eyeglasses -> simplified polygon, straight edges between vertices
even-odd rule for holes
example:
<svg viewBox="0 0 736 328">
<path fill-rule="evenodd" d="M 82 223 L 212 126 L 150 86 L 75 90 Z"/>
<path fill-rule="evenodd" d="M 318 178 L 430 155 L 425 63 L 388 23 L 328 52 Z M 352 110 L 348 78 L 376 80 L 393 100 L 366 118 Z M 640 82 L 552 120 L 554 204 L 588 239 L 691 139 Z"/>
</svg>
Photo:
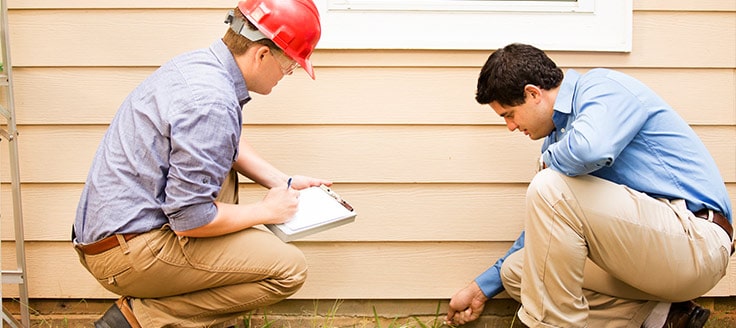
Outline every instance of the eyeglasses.
<svg viewBox="0 0 736 328">
<path fill-rule="evenodd" d="M 290 75 L 295 69 L 299 67 L 299 64 L 295 61 L 291 59 L 287 56 L 281 52 L 278 52 L 282 55 L 276 57 L 275 53 L 275 49 L 270 52 L 279 65 L 283 75 Z M 287 65 L 282 64 L 282 60 L 279 59 L 279 57 L 283 58 L 287 60 Z"/>
</svg>

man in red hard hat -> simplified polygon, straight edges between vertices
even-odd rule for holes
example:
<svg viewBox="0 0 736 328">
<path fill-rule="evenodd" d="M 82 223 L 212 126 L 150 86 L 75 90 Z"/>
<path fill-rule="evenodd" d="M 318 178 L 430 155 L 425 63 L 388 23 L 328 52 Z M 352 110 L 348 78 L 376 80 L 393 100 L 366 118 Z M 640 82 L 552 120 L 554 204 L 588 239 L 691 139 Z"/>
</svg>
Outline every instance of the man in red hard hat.
<svg viewBox="0 0 736 328">
<path fill-rule="evenodd" d="M 326 180 L 284 173 L 259 156 L 248 144 L 241 142 L 242 108 L 251 99 L 250 92 L 266 95 L 284 77 L 300 66 L 314 79 L 314 72 L 310 59 L 321 33 L 318 10 L 310 0 L 249 0 L 240 2 L 227 16 L 228 29 L 224 37 L 209 47 L 180 55 L 163 65 L 144 81 L 125 99 L 110 125 L 95 155 L 79 204 L 73 231 L 73 241 L 81 262 L 105 289 L 122 296 L 96 323 L 94 327 L 215 327 L 225 325 L 244 312 L 279 302 L 298 291 L 306 279 L 307 267 L 304 255 L 294 245 L 286 244 L 270 233 L 253 227 L 260 224 L 281 223 L 294 215 L 297 209 L 299 189 L 332 183 Z M 260 202 L 238 205 L 238 172 L 270 190 Z"/>
</svg>

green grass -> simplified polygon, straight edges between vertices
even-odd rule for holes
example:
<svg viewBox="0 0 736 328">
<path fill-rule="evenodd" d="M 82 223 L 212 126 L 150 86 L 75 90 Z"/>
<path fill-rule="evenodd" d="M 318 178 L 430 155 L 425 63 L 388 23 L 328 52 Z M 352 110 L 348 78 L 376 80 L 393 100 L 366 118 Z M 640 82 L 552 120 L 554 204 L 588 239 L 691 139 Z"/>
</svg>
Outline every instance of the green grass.
<svg viewBox="0 0 736 328">
<path fill-rule="evenodd" d="M 318 305 L 315 301 L 314 311 L 309 314 L 310 328 L 332 328 L 339 327 L 362 328 L 440 328 L 447 327 L 454 328 L 454 326 L 449 326 L 444 324 L 444 313 L 441 313 L 441 303 L 438 302 L 436 310 L 433 316 L 424 321 L 417 316 L 411 316 L 407 318 L 384 318 L 380 316 L 375 306 L 372 307 L 373 314 L 372 321 L 365 321 L 369 318 L 359 318 L 348 315 L 349 321 L 361 321 L 363 322 L 345 325 L 345 322 L 341 325 L 337 322 L 339 319 L 337 311 L 342 303 L 342 301 L 337 300 L 323 316 L 317 312 Z M 287 317 L 281 320 L 268 317 L 267 311 L 260 315 L 258 320 L 254 320 L 253 313 L 248 313 L 243 316 L 243 328 L 300 328 L 305 326 L 292 317 L 290 321 Z"/>
<path fill-rule="evenodd" d="M 406 307 L 396 312 L 391 302 L 368 303 L 367 312 L 358 310 L 360 314 L 351 309 L 355 305 L 349 301 L 337 300 L 322 304 L 316 301 L 301 303 L 303 306 L 282 308 L 276 312 L 264 308 L 243 314 L 231 323 L 239 328 L 431 328 L 453 328 L 444 324 L 443 302 L 439 300 L 434 308 L 434 301 L 428 304 L 435 311 L 417 310 L 415 315 L 405 313 Z M 86 300 L 63 302 L 59 305 L 52 302 L 42 302 L 37 304 L 43 313 L 31 306 L 31 328 L 53 328 L 92 327 L 92 321 L 96 319 L 96 314 L 84 311 L 88 305 Z M 704 301 L 712 311 L 711 316 L 704 328 L 717 328 L 736 327 L 736 297 L 720 298 L 715 301 L 708 299 Z M 499 327 L 504 328 L 521 327 L 518 318 L 506 309 L 503 313 L 495 313 L 506 319 L 486 323 L 487 327 Z M 69 312 L 50 312 L 50 309 L 64 309 Z M 18 299 L 9 299 L 7 303 L 17 303 Z M 384 313 L 402 313 L 395 317 Z M 476 324 L 468 325 L 484 327 L 484 323 Z M 13 308 L 17 318 L 17 304 Z M 516 308 L 515 314 L 518 310 L 518 304 L 511 309 Z"/>
<path fill-rule="evenodd" d="M 416 316 L 412 317 L 421 328 L 438 328 L 447 326 L 449 325 L 445 325 L 444 320 L 442 317 L 442 313 L 440 312 L 441 304 L 438 302 L 436 310 L 435 315 L 431 323 L 427 323 L 421 322 Z M 448 326 L 451 327 L 455 327 L 453 326 Z"/>
</svg>

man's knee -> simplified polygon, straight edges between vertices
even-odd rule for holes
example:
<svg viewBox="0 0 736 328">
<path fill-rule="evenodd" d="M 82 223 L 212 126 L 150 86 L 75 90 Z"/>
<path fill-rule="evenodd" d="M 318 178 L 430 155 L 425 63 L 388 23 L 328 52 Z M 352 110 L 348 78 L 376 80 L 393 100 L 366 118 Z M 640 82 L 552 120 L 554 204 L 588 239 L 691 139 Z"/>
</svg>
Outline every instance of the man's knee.
<svg viewBox="0 0 736 328">
<path fill-rule="evenodd" d="M 295 293 L 296 292 L 302 287 L 306 280 L 308 275 L 308 268 L 305 261 L 304 261 L 304 265 L 300 267 L 298 271 L 295 271 L 295 273 L 290 280 L 291 282 L 290 286 L 292 291 L 291 294 Z"/>
<path fill-rule="evenodd" d="M 302 251 L 295 247 L 292 247 L 290 253 L 287 258 L 288 258 L 289 267 L 280 278 L 277 279 L 279 288 L 286 297 L 295 293 L 300 289 L 307 279 L 308 269 L 307 261 Z"/>
<path fill-rule="evenodd" d="M 528 201 L 531 198 L 542 196 L 542 198 L 546 194 L 556 186 L 563 182 L 563 176 L 562 174 L 551 169 L 546 169 L 539 172 L 534 176 L 527 189 L 526 197 Z"/>
</svg>

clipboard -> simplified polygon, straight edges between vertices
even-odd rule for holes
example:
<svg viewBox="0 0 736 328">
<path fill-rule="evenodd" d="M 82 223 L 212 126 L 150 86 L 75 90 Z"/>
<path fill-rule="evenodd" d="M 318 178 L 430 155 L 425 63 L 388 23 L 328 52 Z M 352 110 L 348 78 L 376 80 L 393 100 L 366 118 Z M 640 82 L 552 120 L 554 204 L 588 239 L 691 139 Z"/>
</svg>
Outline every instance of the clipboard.
<svg viewBox="0 0 736 328">
<path fill-rule="evenodd" d="M 300 190 L 299 202 L 297 212 L 291 219 L 284 223 L 278 224 L 269 224 L 265 225 L 268 229 L 285 242 L 290 242 L 307 236 L 316 233 L 354 222 L 357 213 L 351 205 L 327 186 L 322 185 L 318 187 L 311 187 Z"/>
</svg>

